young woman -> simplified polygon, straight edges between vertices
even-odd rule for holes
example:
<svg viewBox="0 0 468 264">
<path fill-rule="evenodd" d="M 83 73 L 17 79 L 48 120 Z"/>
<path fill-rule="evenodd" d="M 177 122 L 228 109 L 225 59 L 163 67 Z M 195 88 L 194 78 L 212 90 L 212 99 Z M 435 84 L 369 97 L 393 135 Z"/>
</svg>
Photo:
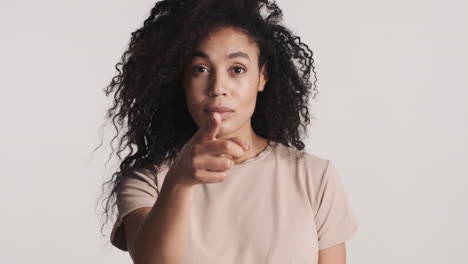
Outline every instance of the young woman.
<svg viewBox="0 0 468 264">
<path fill-rule="evenodd" d="M 118 248 L 128 252 L 135 263 L 224 263 L 345 263 L 345 241 L 351 238 L 358 226 L 336 169 L 330 161 L 304 151 L 301 129 L 305 132 L 309 123 L 308 100 L 312 85 L 309 80 L 313 60 L 311 49 L 281 23 L 282 13 L 275 3 L 268 0 L 164 0 L 156 3 L 143 27 L 134 32 L 128 49 L 117 66 L 119 73 L 106 89 L 107 96 L 115 91 L 113 107 L 107 112 L 117 130 L 125 128 L 118 155 L 126 148 L 131 149 L 109 182 L 112 188 L 106 204 L 106 214 L 112 197 L 119 211 L 111 233 L 111 242 Z"/>
</svg>

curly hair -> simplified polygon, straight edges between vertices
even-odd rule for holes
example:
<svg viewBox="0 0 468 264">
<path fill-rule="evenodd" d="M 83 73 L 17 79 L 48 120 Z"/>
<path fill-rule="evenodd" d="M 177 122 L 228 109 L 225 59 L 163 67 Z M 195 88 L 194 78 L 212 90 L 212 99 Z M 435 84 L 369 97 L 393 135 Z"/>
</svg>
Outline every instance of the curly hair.
<svg viewBox="0 0 468 264">
<path fill-rule="evenodd" d="M 307 126 L 310 121 L 308 106 L 308 98 L 311 91 L 316 95 L 316 75 L 313 64 L 312 52 L 307 45 L 282 24 L 282 11 L 273 0 L 163 0 L 156 3 L 142 26 L 131 34 L 131 39 L 128 47 L 115 67 L 118 73 L 104 90 L 106 95 L 114 94 L 112 107 L 106 112 L 106 118 L 112 120 L 117 135 L 111 139 L 112 155 L 114 151 L 113 142 L 122 133 L 116 154 L 120 161 L 119 168 L 102 187 L 110 186 L 110 194 L 103 200 L 106 223 L 109 219 L 109 214 L 117 203 L 116 194 L 122 179 L 136 169 L 145 167 L 152 168 L 152 173 L 157 174 L 160 167 L 166 161 L 172 162 L 178 153 L 198 129 L 187 108 L 185 94 L 182 84 L 183 71 L 197 45 L 211 32 L 217 28 L 225 26 L 235 27 L 248 35 L 258 45 L 260 52 L 258 62 L 260 68 L 266 63 L 269 79 L 263 92 L 258 94 L 256 106 L 251 119 L 252 127 L 256 134 L 264 138 L 269 142 L 274 141 L 299 150 L 305 149 L 301 135 L 307 135 Z M 309 81 L 311 69 L 315 76 L 314 84 Z M 129 152 L 122 160 L 121 153 L 128 148 Z"/>
</svg>

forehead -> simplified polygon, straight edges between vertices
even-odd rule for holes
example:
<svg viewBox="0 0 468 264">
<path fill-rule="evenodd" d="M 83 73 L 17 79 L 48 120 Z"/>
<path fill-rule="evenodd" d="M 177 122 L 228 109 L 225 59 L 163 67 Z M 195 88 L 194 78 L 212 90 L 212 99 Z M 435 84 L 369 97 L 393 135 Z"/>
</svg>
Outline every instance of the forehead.
<svg viewBox="0 0 468 264">
<path fill-rule="evenodd" d="M 208 34 L 206 38 L 201 41 L 197 46 L 193 55 L 193 57 L 209 58 L 218 57 L 225 59 L 244 58 L 250 60 L 255 60 L 258 55 L 258 48 L 256 43 L 245 33 L 232 27 L 224 27 L 215 30 Z"/>
</svg>

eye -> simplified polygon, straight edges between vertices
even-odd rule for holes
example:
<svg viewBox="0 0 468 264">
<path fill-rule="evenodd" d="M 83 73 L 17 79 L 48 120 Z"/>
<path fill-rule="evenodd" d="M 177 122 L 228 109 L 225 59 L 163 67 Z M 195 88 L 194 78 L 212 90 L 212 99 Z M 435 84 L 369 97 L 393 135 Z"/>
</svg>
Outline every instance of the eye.
<svg viewBox="0 0 468 264">
<path fill-rule="evenodd" d="M 242 73 L 242 71 L 245 72 L 246 70 L 244 68 L 240 67 L 233 67 L 235 73 L 238 74 Z"/>
<path fill-rule="evenodd" d="M 210 71 L 205 67 L 201 66 L 196 65 L 198 66 L 194 66 L 192 69 L 192 71 L 196 74 Z"/>
</svg>

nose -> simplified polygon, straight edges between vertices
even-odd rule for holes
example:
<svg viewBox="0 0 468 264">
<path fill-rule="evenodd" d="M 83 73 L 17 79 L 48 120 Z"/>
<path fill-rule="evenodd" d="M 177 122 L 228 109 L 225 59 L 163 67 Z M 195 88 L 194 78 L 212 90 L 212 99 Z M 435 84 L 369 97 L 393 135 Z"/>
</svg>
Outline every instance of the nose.
<svg viewBox="0 0 468 264">
<path fill-rule="evenodd" d="M 221 73 L 217 73 L 215 70 L 213 75 L 212 76 L 212 80 L 209 89 L 209 96 L 226 95 L 226 87 L 225 89 L 226 82 L 224 81 Z"/>
</svg>

